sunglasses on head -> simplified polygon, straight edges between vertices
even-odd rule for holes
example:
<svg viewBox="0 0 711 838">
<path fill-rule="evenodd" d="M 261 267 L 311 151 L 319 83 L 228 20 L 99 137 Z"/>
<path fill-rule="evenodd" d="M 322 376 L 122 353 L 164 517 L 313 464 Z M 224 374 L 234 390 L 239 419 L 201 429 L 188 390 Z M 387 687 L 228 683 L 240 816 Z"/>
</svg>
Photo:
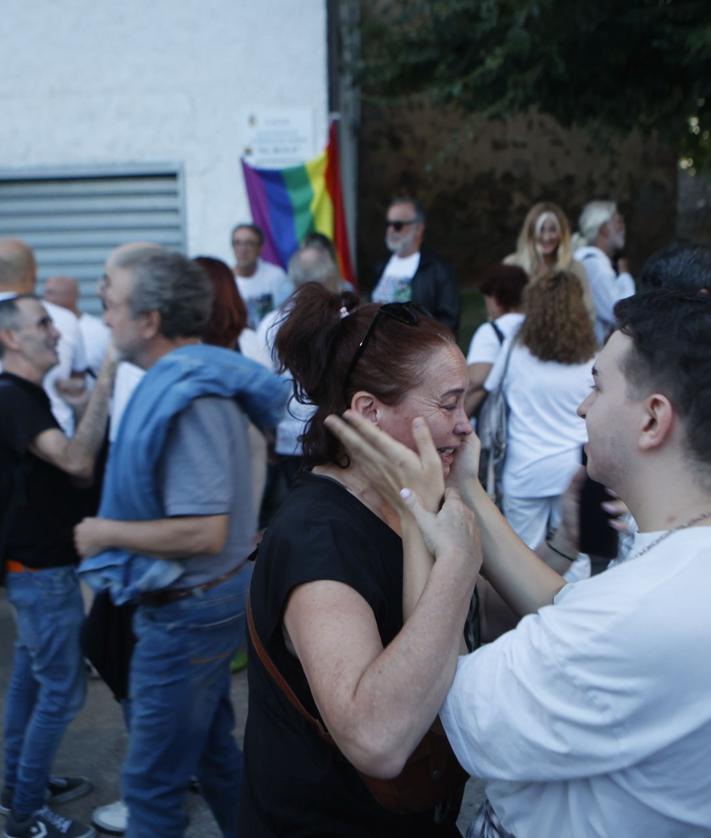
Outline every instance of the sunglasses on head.
<svg viewBox="0 0 711 838">
<path fill-rule="evenodd" d="M 344 378 L 344 401 L 347 402 L 346 389 L 351 376 L 365 349 L 368 342 L 380 320 L 386 317 L 408 326 L 416 326 L 421 316 L 427 316 L 426 310 L 417 304 L 411 303 L 388 303 L 380 306 L 376 312 L 357 348 L 350 363 Z"/>
<path fill-rule="evenodd" d="M 410 220 L 386 220 L 386 228 L 392 227 L 396 232 L 400 232 L 405 227 L 417 223 L 417 219 L 412 219 Z"/>
</svg>

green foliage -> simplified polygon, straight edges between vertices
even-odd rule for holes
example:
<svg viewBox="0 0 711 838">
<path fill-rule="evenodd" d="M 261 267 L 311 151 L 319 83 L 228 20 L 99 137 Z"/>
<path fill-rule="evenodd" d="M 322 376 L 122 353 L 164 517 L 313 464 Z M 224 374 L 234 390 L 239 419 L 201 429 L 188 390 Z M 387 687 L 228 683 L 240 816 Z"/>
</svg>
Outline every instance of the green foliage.
<svg viewBox="0 0 711 838">
<path fill-rule="evenodd" d="M 654 131 L 678 144 L 682 154 L 689 158 L 688 166 L 711 163 L 711 2 L 670 0 L 548 0 L 405 0 L 363 5 L 363 55 L 357 74 L 365 95 L 382 99 L 417 96 L 495 118 L 534 108 L 553 116 L 561 125 L 599 128 L 603 132 Z"/>
</svg>

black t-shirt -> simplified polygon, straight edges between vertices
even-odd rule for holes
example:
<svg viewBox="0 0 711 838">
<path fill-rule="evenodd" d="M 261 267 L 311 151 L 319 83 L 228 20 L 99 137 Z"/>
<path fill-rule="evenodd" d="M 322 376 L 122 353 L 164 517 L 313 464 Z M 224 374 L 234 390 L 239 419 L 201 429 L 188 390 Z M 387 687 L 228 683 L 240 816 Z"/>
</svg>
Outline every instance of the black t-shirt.
<svg viewBox="0 0 711 838">
<path fill-rule="evenodd" d="M 307 473 L 295 487 L 271 523 L 260 546 L 251 584 L 251 602 L 257 631 L 272 660 L 309 712 L 319 717 L 299 660 L 287 651 L 282 632 L 282 617 L 291 591 L 300 584 L 318 580 L 341 581 L 356 590 L 372 607 L 384 647 L 388 645 L 402 628 L 402 539 L 336 481 Z M 249 666 L 249 708 L 245 736 L 245 776 L 240 807 L 241 833 L 256 838 L 291 836 L 337 836 L 387 838 L 460 835 L 451 827 L 436 826 L 428 815 L 402 816 L 391 814 L 377 804 L 354 768 L 336 748 L 321 740 L 290 703 L 260 663 L 250 643 Z"/>
<path fill-rule="evenodd" d="M 29 446 L 42 431 L 59 427 L 51 411 L 48 397 L 42 388 L 11 373 L 3 372 L 0 376 L 0 502 L 4 511 L 8 508 L 11 492 L 16 491 L 19 497 L 5 540 L 4 558 L 14 560 L 33 568 L 47 568 L 76 563 L 78 559 L 73 543 L 73 528 L 80 518 L 77 493 L 66 473 L 35 456 L 29 450 Z"/>
</svg>

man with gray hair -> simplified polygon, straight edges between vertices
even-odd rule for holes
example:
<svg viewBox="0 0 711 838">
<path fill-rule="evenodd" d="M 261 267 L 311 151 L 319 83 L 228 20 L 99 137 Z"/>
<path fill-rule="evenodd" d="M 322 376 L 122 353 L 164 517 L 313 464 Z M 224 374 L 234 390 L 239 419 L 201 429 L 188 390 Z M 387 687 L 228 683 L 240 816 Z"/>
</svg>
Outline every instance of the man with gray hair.
<svg viewBox="0 0 711 838">
<path fill-rule="evenodd" d="M 599 345 L 604 343 L 614 323 L 613 307 L 617 301 L 635 293 L 634 280 L 628 272 L 626 259 L 620 258 L 618 262 L 619 273 L 615 270 L 612 259 L 624 249 L 626 232 L 624 219 L 613 201 L 594 200 L 586 204 L 581 213 L 578 224 L 579 232 L 577 239 L 582 244 L 575 251 L 575 259 L 583 263 L 587 273 L 595 310 L 595 332 Z"/>
<path fill-rule="evenodd" d="M 83 341 L 77 317 L 65 308 L 47 301 L 45 307 L 59 333 L 58 353 L 59 361 L 48 373 L 43 385 L 50 399 L 52 411 L 65 434 L 72 435 L 74 431 L 74 414 L 72 408 L 62 396 L 57 388 L 57 381 L 76 374 L 82 376 L 87 367 Z M 0 293 L 31 294 L 35 292 L 37 281 L 37 266 L 33 250 L 21 240 L 3 237 L 0 241 Z"/>
<path fill-rule="evenodd" d="M 75 542 L 84 559 L 80 571 L 94 587 L 109 587 L 115 603 L 138 602 L 134 625 L 137 642 L 131 662 L 129 747 L 123 774 L 123 794 L 128 807 L 128 834 L 134 838 L 171 838 L 182 835 L 187 825 L 185 795 L 191 778 L 197 776 L 205 797 L 224 835 L 236 836 L 236 806 L 242 774 L 242 757 L 232 735 L 234 720 L 229 694 L 229 664 L 243 632 L 246 592 L 252 570 L 245 561 L 251 550 L 251 505 L 247 416 L 262 426 L 275 423 L 283 403 L 283 389 L 273 374 L 235 352 L 199 343 L 212 307 L 211 285 L 199 266 L 177 253 L 136 247 L 108 260 L 104 293 L 106 320 L 120 356 L 146 370 L 126 408 L 110 453 L 98 518 L 86 518 L 75 528 Z"/>
</svg>

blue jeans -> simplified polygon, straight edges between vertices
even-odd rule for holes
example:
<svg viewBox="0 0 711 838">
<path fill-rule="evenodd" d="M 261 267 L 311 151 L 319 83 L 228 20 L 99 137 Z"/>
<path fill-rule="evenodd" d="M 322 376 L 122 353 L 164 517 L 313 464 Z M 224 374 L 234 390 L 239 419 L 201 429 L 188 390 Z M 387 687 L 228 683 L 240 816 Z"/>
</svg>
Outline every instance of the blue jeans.
<svg viewBox="0 0 711 838">
<path fill-rule="evenodd" d="M 230 662 L 245 633 L 245 598 L 252 570 L 250 563 L 236 575 L 205 592 L 159 607 L 140 605 L 133 620 L 137 643 L 133 654 L 130 681 L 131 712 L 128 753 L 123 773 L 123 795 L 129 809 L 128 838 L 180 838 L 187 827 L 186 793 L 191 777 L 198 776 L 203 794 L 226 838 L 237 837 L 237 805 L 243 773 L 243 756 L 233 736 L 234 716 L 230 698 Z"/>
<path fill-rule="evenodd" d="M 79 637 L 84 615 L 84 608 L 75 570 L 69 566 L 7 575 L 7 595 L 16 612 L 17 637 L 11 678 L 6 697 L 4 733 L 5 747 L 5 786 L 14 790 L 13 809 L 23 816 L 43 807 L 52 763 L 64 731 L 83 705 L 86 692 L 86 677 Z"/>
</svg>

